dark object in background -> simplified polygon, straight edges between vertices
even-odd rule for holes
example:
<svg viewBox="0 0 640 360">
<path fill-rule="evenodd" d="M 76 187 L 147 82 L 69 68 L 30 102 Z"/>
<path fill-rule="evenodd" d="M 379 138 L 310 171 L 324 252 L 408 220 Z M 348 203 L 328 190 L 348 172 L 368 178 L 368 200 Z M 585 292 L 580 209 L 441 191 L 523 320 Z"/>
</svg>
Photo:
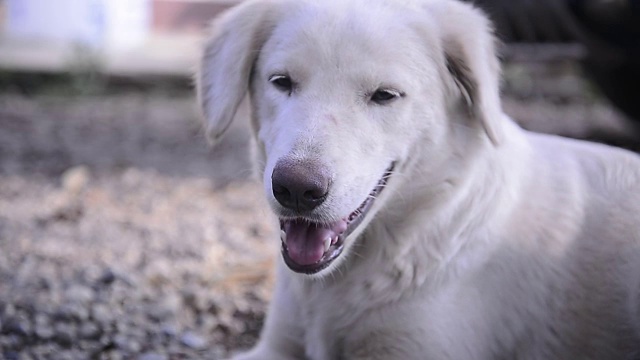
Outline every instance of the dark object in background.
<svg viewBox="0 0 640 360">
<path fill-rule="evenodd" d="M 618 107 L 636 120 L 640 121 L 640 0 L 466 0 L 473 2 L 489 13 L 496 25 L 498 34 L 503 41 L 510 42 L 539 43 L 563 43 L 578 42 L 583 44 L 588 52 L 583 62 L 586 70 L 607 97 Z"/>
</svg>

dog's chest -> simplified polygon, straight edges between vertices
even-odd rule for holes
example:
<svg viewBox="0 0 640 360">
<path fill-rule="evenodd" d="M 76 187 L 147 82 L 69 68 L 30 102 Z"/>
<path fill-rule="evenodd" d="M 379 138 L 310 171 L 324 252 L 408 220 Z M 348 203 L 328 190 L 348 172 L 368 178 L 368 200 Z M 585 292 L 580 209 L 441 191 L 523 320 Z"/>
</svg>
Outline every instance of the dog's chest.
<svg viewBox="0 0 640 360">
<path fill-rule="evenodd" d="M 304 339 L 306 356 L 311 360 L 335 360 L 340 358 L 344 344 L 344 331 L 354 324 L 353 314 L 349 314 L 346 309 L 353 308 L 341 301 L 340 297 L 334 297 L 322 296 L 322 297 L 302 307 L 301 315 L 306 326 Z"/>
<path fill-rule="evenodd" d="M 304 341 L 306 356 L 309 360 L 333 360 L 342 359 L 345 342 L 349 330 L 357 326 L 359 320 L 368 308 L 367 303 L 360 298 L 356 300 L 349 296 L 349 292 L 340 287 L 325 287 L 321 288 L 304 288 L 304 296 L 300 297 L 300 319 L 305 326 Z"/>
</svg>

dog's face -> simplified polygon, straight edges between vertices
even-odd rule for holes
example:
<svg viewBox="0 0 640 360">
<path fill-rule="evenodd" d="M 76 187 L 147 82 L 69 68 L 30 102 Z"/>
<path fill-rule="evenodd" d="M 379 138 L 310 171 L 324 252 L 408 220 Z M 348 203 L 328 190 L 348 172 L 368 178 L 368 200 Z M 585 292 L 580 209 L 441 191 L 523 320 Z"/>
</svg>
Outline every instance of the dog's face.
<svg viewBox="0 0 640 360">
<path fill-rule="evenodd" d="M 468 77 L 454 78 L 442 35 L 430 15 L 418 14 L 418 6 L 394 8 L 383 2 L 339 2 L 338 3 L 285 2 L 260 2 L 248 5 L 236 15 L 229 16 L 237 29 L 251 34 L 237 34 L 236 43 L 228 45 L 229 39 L 214 41 L 208 50 L 217 56 L 212 60 L 206 54 L 199 86 L 206 113 L 219 113 L 218 117 L 230 116 L 212 108 L 215 95 L 223 101 L 227 96 L 237 107 L 238 95 L 215 94 L 217 86 L 206 81 L 224 81 L 212 62 L 236 62 L 244 79 L 250 84 L 254 128 L 260 149 L 265 193 L 280 221 L 283 259 L 293 271 L 309 274 L 326 273 L 348 257 L 356 239 L 395 190 L 411 179 L 402 179 L 401 169 L 417 156 L 433 157 L 434 170 L 451 153 L 450 112 L 466 95 L 470 113 L 475 99 L 475 83 Z M 219 59 L 235 54 L 241 58 Z"/>
<path fill-rule="evenodd" d="M 443 128 L 443 85 L 436 70 L 438 66 L 427 53 L 429 47 L 420 45 L 417 33 L 402 23 L 393 23 L 395 17 L 380 13 L 374 18 L 348 11 L 314 7 L 300 10 L 278 24 L 269 40 L 265 43 L 255 68 L 252 89 L 259 141 L 264 146 L 265 162 L 263 176 L 265 192 L 281 223 L 284 259 L 294 271 L 313 273 L 323 269 L 344 255 L 387 195 L 386 186 L 393 183 L 393 172 L 408 157 L 414 142 L 428 135 L 435 143 Z"/>
</svg>

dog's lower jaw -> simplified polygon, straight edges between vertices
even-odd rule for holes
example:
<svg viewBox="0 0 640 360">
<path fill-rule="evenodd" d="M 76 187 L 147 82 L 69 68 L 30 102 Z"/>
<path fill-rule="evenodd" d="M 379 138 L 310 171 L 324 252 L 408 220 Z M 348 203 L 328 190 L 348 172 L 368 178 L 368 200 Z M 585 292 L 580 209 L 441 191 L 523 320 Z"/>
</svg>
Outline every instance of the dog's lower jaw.
<svg viewBox="0 0 640 360">
<path fill-rule="evenodd" d="M 342 219 L 330 224 L 315 223 L 304 218 L 290 220 L 284 219 L 280 220 L 282 246 L 281 251 L 285 263 L 293 272 L 309 275 L 316 274 L 328 268 L 334 261 L 340 257 L 345 248 L 346 241 L 350 241 L 358 235 L 361 226 L 370 213 L 377 199 L 387 185 L 396 165 L 395 161 L 389 165 L 376 185 L 358 208 Z"/>
</svg>

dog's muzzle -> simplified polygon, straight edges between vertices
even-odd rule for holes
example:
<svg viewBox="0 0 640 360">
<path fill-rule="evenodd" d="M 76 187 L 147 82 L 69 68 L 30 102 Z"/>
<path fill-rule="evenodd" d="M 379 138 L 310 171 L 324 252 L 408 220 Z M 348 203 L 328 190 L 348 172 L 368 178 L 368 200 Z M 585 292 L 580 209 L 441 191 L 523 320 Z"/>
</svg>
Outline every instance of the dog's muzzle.
<svg viewBox="0 0 640 360">
<path fill-rule="evenodd" d="M 318 223 L 302 217 L 290 219 L 280 219 L 282 250 L 282 255 L 287 266 L 295 272 L 307 274 L 315 274 L 328 267 L 343 251 L 346 239 L 362 222 L 372 207 L 376 199 L 386 186 L 395 166 L 395 161 L 387 169 L 371 192 L 358 208 L 343 218 L 333 223 Z"/>
</svg>

